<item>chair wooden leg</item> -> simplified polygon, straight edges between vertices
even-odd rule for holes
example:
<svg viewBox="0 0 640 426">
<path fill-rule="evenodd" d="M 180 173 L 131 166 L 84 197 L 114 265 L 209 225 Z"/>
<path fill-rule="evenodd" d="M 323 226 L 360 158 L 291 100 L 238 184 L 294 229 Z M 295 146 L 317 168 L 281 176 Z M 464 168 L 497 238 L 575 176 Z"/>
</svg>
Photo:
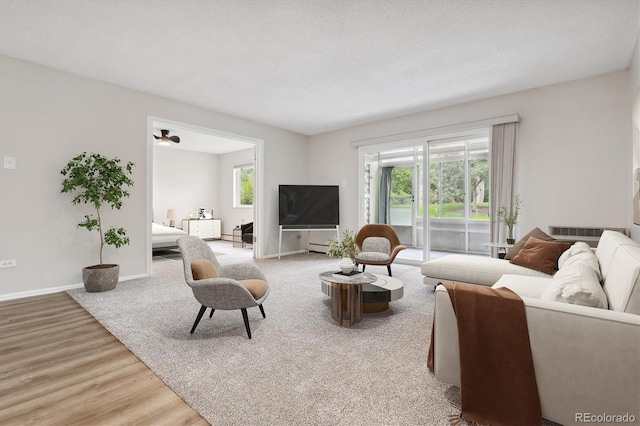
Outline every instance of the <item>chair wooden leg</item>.
<svg viewBox="0 0 640 426">
<path fill-rule="evenodd" d="M 387 265 L 388 273 L 388 274 L 391 278 L 392 275 L 391 270 L 391 265 Z"/>
<path fill-rule="evenodd" d="M 193 326 L 190 333 L 193 334 L 197 326 L 201 319 L 207 308 L 206 306 L 202 305 L 200 309 L 194 324 L 193 325 Z"/>
<path fill-rule="evenodd" d="M 263 307 L 261 303 L 259 306 L 259 308 L 264 319 L 265 318 L 266 318 L 265 312 Z"/>
<path fill-rule="evenodd" d="M 248 316 L 246 308 L 241 308 L 241 310 L 243 317 L 244 321 L 248 336 L 249 339 L 251 339 L 251 332 L 249 323 Z"/>
<path fill-rule="evenodd" d="M 215 309 L 211 308 L 211 310 L 209 318 L 211 318 L 213 316 Z"/>
</svg>

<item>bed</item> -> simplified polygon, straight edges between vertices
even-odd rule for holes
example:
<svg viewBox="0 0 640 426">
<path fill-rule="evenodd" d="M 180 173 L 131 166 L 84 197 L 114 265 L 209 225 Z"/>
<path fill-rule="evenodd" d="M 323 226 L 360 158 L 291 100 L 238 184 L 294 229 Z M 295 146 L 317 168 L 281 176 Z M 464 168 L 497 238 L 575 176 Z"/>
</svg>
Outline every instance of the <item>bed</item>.
<svg viewBox="0 0 640 426">
<path fill-rule="evenodd" d="M 156 223 L 152 223 L 152 249 L 155 250 L 177 248 L 177 239 L 188 235 L 185 231 L 172 227 L 164 226 Z"/>
</svg>

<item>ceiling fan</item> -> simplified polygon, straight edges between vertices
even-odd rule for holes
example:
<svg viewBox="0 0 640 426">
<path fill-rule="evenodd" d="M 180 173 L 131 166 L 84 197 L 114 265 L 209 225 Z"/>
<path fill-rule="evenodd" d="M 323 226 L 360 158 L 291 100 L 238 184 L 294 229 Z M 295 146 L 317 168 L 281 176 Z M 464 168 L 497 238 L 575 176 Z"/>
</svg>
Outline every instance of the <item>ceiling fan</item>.
<svg viewBox="0 0 640 426">
<path fill-rule="evenodd" d="M 161 130 L 161 132 L 162 136 L 153 135 L 156 140 L 158 140 L 159 145 L 160 144 L 164 144 L 169 145 L 171 142 L 176 143 L 180 143 L 180 138 L 177 136 L 169 136 L 169 130 Z"/>
</svg>

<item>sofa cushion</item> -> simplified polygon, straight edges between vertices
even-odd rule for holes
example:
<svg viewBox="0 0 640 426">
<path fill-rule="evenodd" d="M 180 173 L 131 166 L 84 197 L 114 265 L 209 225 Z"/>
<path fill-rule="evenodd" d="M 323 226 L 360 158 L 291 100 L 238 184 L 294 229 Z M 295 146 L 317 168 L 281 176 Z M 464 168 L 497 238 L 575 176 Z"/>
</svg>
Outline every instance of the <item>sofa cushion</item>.
<svg viewBox="0 0 640 426">
<path fill-rule="evenodd" d="M 602 279 L 598 260 L 595 254 L 587 243 L 583 242 L 576 242 L 568 249 L 563 252 L 558 259 L 558 269 L 561 269 L 577 263 L 583 263 L 592 268 L 595 272 L 599 281 Z"/>
<path fill-rule="evenodd" d="M 609 269 L 603 285 L 603 289 L 607 296 L 611 310 L 636 314 L 640 314 L 640 247 L 635 245 L 619 245 L 615 251 L 615 254 L 611 260 Z"/>
<path fill-rule="evenodd" d="M 555 240 L 550 236 L 543 232 L 543 231 L 536 227 L 523 237 L 510 248 L 505 255 L 505 259 L 509 260 L 513 259 L 524 246 L 530 237 L 535 237 L 542 240 L 549 241 Z"/>
<path fill-rule="evenodd" d="M 494 284 L 505 274 L 515 274 L 550 278 L 550 275 L 538 271 L 513 264 L 506 260 L 484 256 L 474 255 L 451 254 L 440 258 L 425 262 L 421 266 L 421 272 L 425 277 L 425 283 L 429 284 L 433 284 L 438 281 L 455 281 L 490 286 Z"/>
<path fill-rule="evenodd" d="M 605 230 L 601 236 L 598 242 L 595 253 L 600 265 L 600 269 L 602 277 L 602 280 L 606 280 L 611 267 L 611 263 L 619 246 L 637 246 L 637 243 L 623 234 L 615 231 Z"/>
<path fill-rule="evenodd" d="M 575 263 L 571 265 L 566 265 L 558 271 L 552 279 L 549 285 L 540 298 L 546 300 L 607 309 L 607 298 L 601 286 L 598 278 L 593 268 L 585 263 Z"/>
<path fill-rule="evenodd" d="M 525 244 L 525 245 L 510 262 L 517 265 L 522 266 L 543 272 L 552 275 L 558 270 L 558 259 L 564 251 L 571 247 L 572 243 L 566 243 L 542 240 L 535 237 L 530 237 Z"/>
<path fill-rule="evenodd" d="M 538 277 L 522 275 L 509 274 L 505 274 L 491 287 L 495 288 L 506 287 L 513 291 L 521 297 L 527 297 L 540 299 L 542 295 L 551 282 L 551 277 Z"/>
</svg>

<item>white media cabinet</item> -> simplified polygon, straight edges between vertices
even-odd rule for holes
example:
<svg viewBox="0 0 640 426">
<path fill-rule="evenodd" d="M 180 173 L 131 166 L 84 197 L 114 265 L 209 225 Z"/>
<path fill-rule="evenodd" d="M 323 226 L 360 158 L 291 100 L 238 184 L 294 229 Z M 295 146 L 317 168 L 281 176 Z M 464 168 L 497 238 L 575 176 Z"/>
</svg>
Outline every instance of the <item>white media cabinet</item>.
<svg viewBox="0 0 640 426">
<path fill-rule="evenodd" d="M 279 225 L 279 240 L 278 259 L 282 258 L 281 257 L 281 253 L 282 239 L 283 232 L 300 232 L 305 231 L 309 232 L 318 231 L 322 231 L 326 232 L 335 230 L 338 240 L 340 240 L 339 224 L 334 227 L 311 228 L 309 227 L 294 227 L 296 226 L 290 228 L 285 225 Z"/>
</svg>

